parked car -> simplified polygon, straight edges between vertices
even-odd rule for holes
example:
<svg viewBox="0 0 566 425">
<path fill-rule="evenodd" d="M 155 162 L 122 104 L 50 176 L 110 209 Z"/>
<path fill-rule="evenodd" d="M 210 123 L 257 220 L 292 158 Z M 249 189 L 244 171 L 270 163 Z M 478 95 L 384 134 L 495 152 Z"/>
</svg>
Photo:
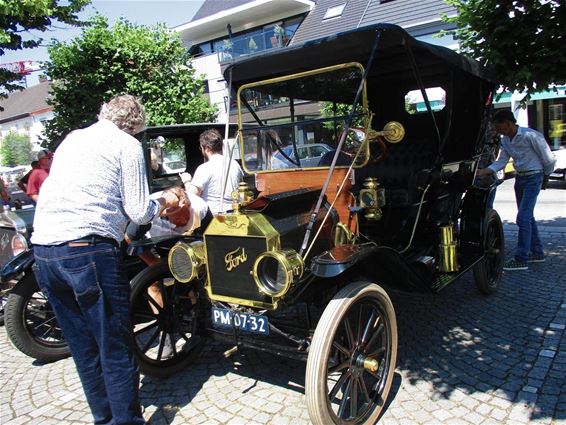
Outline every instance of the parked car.
<svg viewBox="0 0 566 425">
<path fill-rule="evenodd" d="M 555 169 L 553 173 L 552 172 L 549 179 L 557 179 L 566 182 L 566 148 L 553 151 L 552 153 L 556 159 Z"/>
<path fill-rule="evenodd" d="M 305 393 L 310 419 L 315 425 L 344 424 L 375 424 L 387 404 L 396 365 L 398 336 L 395 309 L 388 291 L 438 292 L 471 270 L 479 292 L 489 295 L 499 288 L 504 256 L 504 233 L 499 215 L 486 204 L 493 187 L 479 188 L 473 184 L 496 89 L 493 74 L 477 63 L 446 48 L 419 42 L 398 26 L 379 24 L 236 61 L 224 70 L 225 80 L 233 82 L 238 104 L 240 151 L 242 157 L 258 159 L 251 179 L 233 194 L 234 211 L 216 216 L 201 237 L 185 236 L 169 251 L 168 263 L 146 269 L 132 285 L 132 320 L 135 326 L 135 350 L 145 373 L 169 376 L 194 361 L 208 336 L 226 343 L 226 356 L 241 350 L 257 350 L 306 361 Z M 295 152 L 303 139 L 335 145 L 339 156 L 343 146 L 348 146 L 349 166 L 304 168 L 300 163 L 284 169 L 274 169 L 263 159 L 276 154 L 275 138 L 262 137 L 270 129 L 289 136 Z M 158 281 L 167 292 L 165 308 L 153 314 L 148 307 L 147 288 Z M 168 335 L 174 343 L 173 355 L 162 360 L 156 335 Z M 413 106 L 407 100 L 407 93 L 418 90 L 425 105 Z M 256 107 L 247 100 L 261 97 L 274 103 Z M 425 93 L 433 88 L 438 100 L 432 106 Z"/>
<path fill-rule="evenodd" d="M 13 258 L 29 249 L 29 238 L 32 230 L 33 214 L 33 210 L 28 210 L 12 211 L 9 206 L 0 207 L 2 209 L 0 212 L 0 269 Z M 4 312 L 8 296 L 16 282 L 5 280 L 0 277 L 0 325 L 4 324 Z"/>
<path fill-rule="evenodd" d="M 333 150 L 328 144 L 319 143 L 312 144 L 296 145 L 296 153 L 293 146 L 287 146 L 274 153 L 271 160 L 271 165 L 272 169 L 292 168 L 309 168 L 319 166 L 320 161 L 324 154 Z"/>
<path fill-rule="evenodd" d="M 162 165 L 164 172 L 167 174 L 173 174 L 183 172 L 186 170 L 186 165 L 185 161 L 179 160 L 165 160 Z"/>
</svg>

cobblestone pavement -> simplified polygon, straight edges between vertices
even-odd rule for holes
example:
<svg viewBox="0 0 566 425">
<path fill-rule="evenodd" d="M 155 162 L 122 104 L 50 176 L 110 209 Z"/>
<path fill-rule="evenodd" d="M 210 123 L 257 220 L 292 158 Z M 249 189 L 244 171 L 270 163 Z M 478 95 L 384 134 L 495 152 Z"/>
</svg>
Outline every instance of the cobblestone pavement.
<svg viewBox="0 0 566 425">
<path fill-rule="evenodd" d="M 551 424 L 566 423 L 566 227 L 542 227 L 542 236 L 548 256 L 545 264 L 533 264 L 528 271 L 505 272 L 500 291 L 492 297 L 481 296 L 476 290 L 470 273 L 437 295 L 392 294 L 398 318 L 399 334 L 398 364 L 388 407 L 381 419 L 382 424 Z M 309 424 L 304 395 L 304 364 L 275 357 L 268 354 L 250 353 L 225 360 L 221 352 L 227 347 L 210 343 L 197 362 L 174 378 L 157 380 L 142 376 L 141 395 L 145 418 L 152 424 Z M 1 400 L 0 423 L 5 425 L 26 424 L 53 424 L 70 425 L 92 422 L 72 360 L 68 359 L 49 364 L 38 364 L 9 345 L 4 328 L 0 330 L 0 372 Z M 516 227 L 505 225 L 508 258 L 517 238 Z"/>
</svg>

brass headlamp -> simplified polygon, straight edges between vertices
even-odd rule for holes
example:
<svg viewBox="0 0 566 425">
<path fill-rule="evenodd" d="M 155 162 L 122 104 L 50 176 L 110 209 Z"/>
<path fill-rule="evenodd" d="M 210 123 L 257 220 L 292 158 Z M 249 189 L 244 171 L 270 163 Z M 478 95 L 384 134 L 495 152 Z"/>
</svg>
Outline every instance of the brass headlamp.
<svg viewBox="0 0 566 425">
<path fill-rule="evenodd" d="M 180 242 L 173 246 L 170 251 L 168 257 L 168 264 L 174 278 L 178 281 L 184 283 L 189 282 L 199 276 L 204 270 L 205 261 L 204 244 L 202 241 L 195 241 L 190 243 Z"/>
<path fill-rule="evenodd" d="M 260 292 L 275 298 L 279 298 L 286 294 L 294 282 L 302 276 L 304 269 L 304 263 L 302 258 L 295 250 L 289 249 L 287 250 L 267 251 L 259 255 L 253 266 L 253 278 Z"/>
</svg>

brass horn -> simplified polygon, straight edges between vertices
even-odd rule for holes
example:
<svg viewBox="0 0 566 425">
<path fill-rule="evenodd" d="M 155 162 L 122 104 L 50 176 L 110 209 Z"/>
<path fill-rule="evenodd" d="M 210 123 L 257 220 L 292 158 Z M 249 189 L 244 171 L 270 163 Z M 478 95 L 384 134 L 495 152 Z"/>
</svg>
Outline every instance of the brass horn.
<svg viewBox="0 0 566 425">
<path fill-rule="evenodd" d="M 405 135 L 405 131 L 404 126 L 400 123 L 396 121 L 391 121 L 386 123 L 382 131 L 370 131 L 370 140 L 374 139 L 378 136 L 382 136 L 386 141 L 393 144 L 402 141 Z"/>
</svg>

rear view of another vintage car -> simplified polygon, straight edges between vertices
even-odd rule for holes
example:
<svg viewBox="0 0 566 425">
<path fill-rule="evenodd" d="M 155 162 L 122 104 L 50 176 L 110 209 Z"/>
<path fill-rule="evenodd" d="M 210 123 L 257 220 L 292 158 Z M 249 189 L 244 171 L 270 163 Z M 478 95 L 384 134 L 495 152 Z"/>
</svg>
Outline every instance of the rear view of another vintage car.
<svg viewBox="0 0 566 425">
<path fill-rule="evenodd" d="M 9 206 L 3 206 L 0 212 L 0 270 L 15 257 L 29 249 L 29 233 L 28 228 L 32 228 L 30 220 L 33 216 L 27 211 L 21 210 L 17 212 L 11 210 Z M 0 322 L 4 323 L 4 309 L 8 295 L 14 283 L 13 281 L 6 279 L 0 278 Z"/>
<path fill-rule="evenodd" d="M 389 395 L 396 364 L 398 335 L 394 305 L 388 295 L 389 291 L 438 292 L 471 269 L 479 291 L 487 295 L 496 291 L 500 282 L 504 251 L 503 229 L 497 212 L 487 207 L 492 187 L 482 188 L 474 186 L 476 169 L 485 143 L 494 85 L 489 73 L 474 62 L 444 48 L 418 42 L 397 26 L 382 24 L 325 38 L 265 55 L 240 60 L 227 68 L 224 75 L 237 90 L 240 154 L 248 178 L 233 195 L 232 211 L 215 217 L 202 236 L 187 236 L 171 248 L 168 258 L 169 271 L 163 271 L 163 285 L 170 303 L 154 321 L 139 313 L 139 321 L 150 333 L 168 335 L 180 348 L 162 364 L 173 374 L 182 362 L 193 361 L 195 350 L 209 336 L 227 342 L 226 356 L 245 348 L 306 360 L 305 395 L 310 417 L 314 424 L 376 424 Z M 325 145 L 316 164 L 305 158 L 306 147 Z M 273 167 L 283 161 L 286 167 Z M 140 297 L 147 292 L 140 286 Z"/>
</svg>

